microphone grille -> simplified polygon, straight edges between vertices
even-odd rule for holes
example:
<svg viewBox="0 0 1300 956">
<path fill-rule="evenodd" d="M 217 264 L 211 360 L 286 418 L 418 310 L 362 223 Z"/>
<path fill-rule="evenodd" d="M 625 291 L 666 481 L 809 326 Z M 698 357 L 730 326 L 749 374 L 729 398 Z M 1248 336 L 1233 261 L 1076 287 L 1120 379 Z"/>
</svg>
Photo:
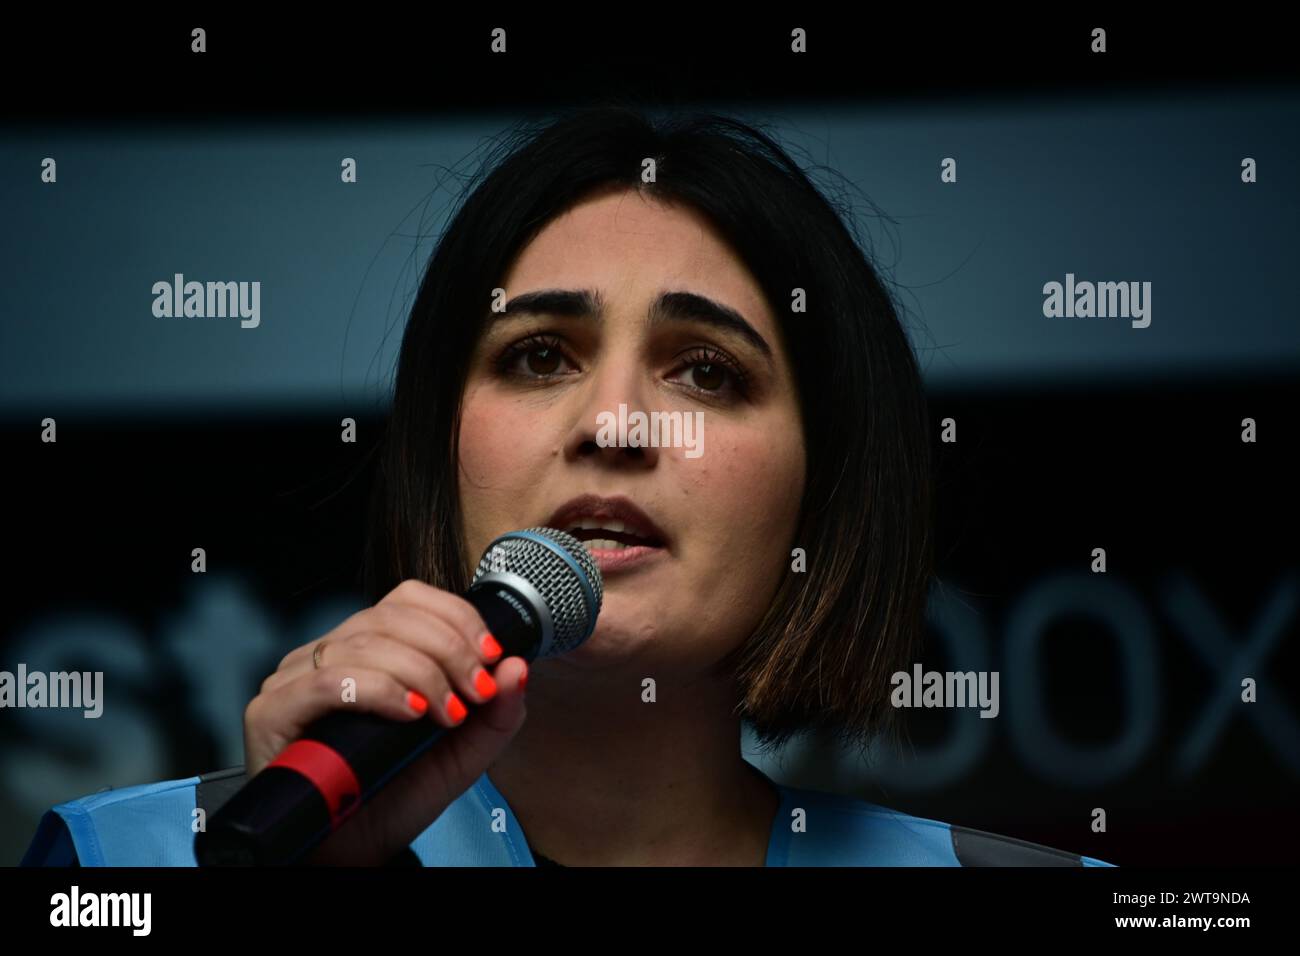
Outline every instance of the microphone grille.
<svg viewBox="0 0 1300 956">
<path fill-rule="evenodd" d="M 536 527 L 508 533 L 497 538 L 485 549 L 470 586 L 484 575 L 493 572 L 514 573 L 525 579 L 538 591 L 546 605 L 554 625 L 552 653 L 563 653 L 581 644 L 592 632 L 603 601 L 603 578 L 590 553 L 582 542 L 565 532 L 550 527 Z"/>
</svg>

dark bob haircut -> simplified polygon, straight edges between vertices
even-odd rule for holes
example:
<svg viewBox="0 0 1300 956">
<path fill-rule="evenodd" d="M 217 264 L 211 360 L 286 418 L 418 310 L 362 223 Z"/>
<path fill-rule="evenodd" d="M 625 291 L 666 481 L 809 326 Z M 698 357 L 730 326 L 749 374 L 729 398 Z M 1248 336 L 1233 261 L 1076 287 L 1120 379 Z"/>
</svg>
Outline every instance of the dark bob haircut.
<svg viewBox="0 0 1300 956">
<path fill-rule="evenodd" d="M 931 575 L 933 516 L 928 415 L 920 372 L 894 304 L 856 237 L 852 214 L 841 214 L 769 134 L 735 119 L 708 113 L 657 122 L 624 105 L 601 105 L 572 110 L 542 124 L 517 126 L 491 149 L 482 170 L 471 180 L 428 262 L 402 339 L 391 410 L 378 451 L 363 572 L 366 597 L 373 604 L 408 577 L 460 594 L 478 557 L 463 553 L 457 474 L 459 411 L 469 361 L 488 313 L 487 305 L 516 255 L 547 223 L 590 194 L 621 186 L 668 203 L 689 205 L 707 216 L 751 271 L 778 321 L 796 380 L 806 448 L 806 484 L 795 536 L 784 547 L 805 549 L 806 573 L 788 572 L 756 631 L 720 664 L 738 682 L 737 714 L 751 725 L 762 747 L 776 747 L 801 731 L 826 730 L 865 748 L 878 733 L 894 729 L 889 675 L 911 666 L 923 636 Z M 655 182 L 641 182 L 644 159 L 655 159 Z M 796 289 L 806 295 L 806 312 L 790 306 Z"/>
</svg>

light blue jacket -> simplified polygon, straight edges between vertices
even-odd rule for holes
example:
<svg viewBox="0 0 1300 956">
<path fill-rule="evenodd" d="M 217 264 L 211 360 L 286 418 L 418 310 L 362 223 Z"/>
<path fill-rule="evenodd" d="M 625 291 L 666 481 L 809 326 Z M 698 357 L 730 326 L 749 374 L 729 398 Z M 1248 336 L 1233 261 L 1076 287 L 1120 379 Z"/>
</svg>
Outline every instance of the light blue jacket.
<svg viewBox="0 0 1300 956">
<path fill-rule="evenodd" d="M 767 849 L 766 866 L 1111 866 L 1092 858 L 897 812 L 851 797 L 781 785 L 767 778 L 782 796 Z M 194 866 L 194 810 L 201 806 L 209 816 L 247 780 L 241 767 L 209 774 L 104 791 L 54 806 L 45 813 L 21 866 Z M 424 866 L 536 866 L 534 859 L 515 814 L 485 773 L 412 842 L 411 848 Z M 505 832 L 493 832 L 493 808 L 504 810 Z"/>
</svg>

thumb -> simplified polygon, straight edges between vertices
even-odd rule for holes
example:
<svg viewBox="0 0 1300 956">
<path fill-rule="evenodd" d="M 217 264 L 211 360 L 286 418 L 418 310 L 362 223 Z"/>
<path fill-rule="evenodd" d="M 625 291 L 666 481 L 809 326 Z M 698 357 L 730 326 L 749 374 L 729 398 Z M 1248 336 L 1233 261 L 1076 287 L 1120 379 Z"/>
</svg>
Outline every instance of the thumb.
<svg viewBox="0 0 1300 956">
<path fill-rule="evenodd" d="M 525 695 L 521 684 L 528 672 L 528 666 L 524 658 L 508 657 L 498 664 L 493 675 L 500 691 L 487 703 L 476 708 L 463 723 L 445 738 L 456 772 L 465 774 L 465 779 L 454 781 L 466 789 L 484 772 L 520 729 L 526 716 Z"/>
<path fill-rule="evenodd" d="M 501 661 L 492 673 L 500 691 L 489 701 L 474 708 L 463 723 L 449 730 L 430 750 L 415 761 L 410 768 L 415 787 L 450 804 L 482 775 L 519 730 L 526 716 L 525 697 L 521 682 L 528 674 L 528 665 L 522 657 L 514 656 Z"/>
<path fill-rule="evenodd" d="M 317 850 L 315 862 L 342 861 L 354 866 L 363 859 L 377 864 L 389 859 L 402 845 L 408 845 L 483 774 L 522 726 L 525 716 L 524 693 L 520 683 L 529 670 L 523 658 L 513 657 L 500 661 L 494 673 L 500 691 L 488 702 L 475 708 L 465 721 L 444 734 L 357 814 L 357 822 L 346 824 Z"/>
</svg>

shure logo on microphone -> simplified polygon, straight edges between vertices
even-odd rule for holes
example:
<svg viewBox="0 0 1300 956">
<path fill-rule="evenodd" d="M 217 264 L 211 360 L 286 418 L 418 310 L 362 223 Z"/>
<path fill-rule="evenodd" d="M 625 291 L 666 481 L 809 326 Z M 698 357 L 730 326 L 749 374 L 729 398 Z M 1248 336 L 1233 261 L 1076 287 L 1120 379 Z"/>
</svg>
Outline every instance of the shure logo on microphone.
<svg viewBox="0 0 1300 956">
<path fill-rule="evenodd" d="M 242 328 L 256 328 L 260 323 L 260 281 L 210 281 L 205 283 L 197 281 L 186 282 L 182 274 L 176 273 L 172 282 L 158 281 L 151 287 L 154 295 L 153 315 L 160 318 L 211 318 L 240 317 Z"/>
<path fill-rule="evenodd" d="M 51 898 L 50 925 L 57 927 L 133 927 L 134 936 L 148 936 L 151 930 L 151 893 L 89 893 L 82 895 L 77 885 L 72 885 L 70 893 L 56 893 Z"/>
<path fill-rule="evenodd" d="M 499 589 L 497 595 L 511 605 L 524 619 L 527 624 L 531 626 L 533 623 L 533 617 L 526 605 L 521 602 L 510 592 L 503 589 Z"/>
<path fill-rule="evenodd" d="M 703 454 L 703 412 L 651 412 L 634 411 L 629 415 L 626 404 L 620 403 L 617 414 L 607 410 L 596 415 L 600 428 L 595 440 L 600 447 L 684 447 L 686 458 L 697 458 Z"/>
</svg>

